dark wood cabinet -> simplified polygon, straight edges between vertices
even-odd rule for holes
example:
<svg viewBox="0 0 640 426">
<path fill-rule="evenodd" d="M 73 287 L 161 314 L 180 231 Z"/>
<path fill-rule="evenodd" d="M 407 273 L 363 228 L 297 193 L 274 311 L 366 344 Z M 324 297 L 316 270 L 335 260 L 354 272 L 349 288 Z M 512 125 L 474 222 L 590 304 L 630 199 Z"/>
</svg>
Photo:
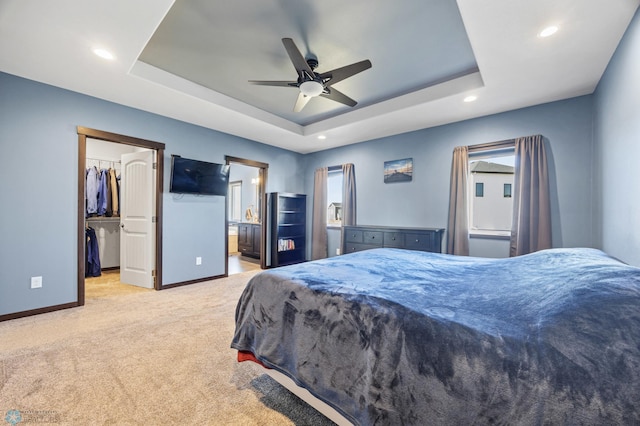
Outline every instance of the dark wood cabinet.
<svg viewBox="0 0 640 426">
<path fill-rule="evenodd" d="M 270 265 L 274 267 L 303 262 L 306 260 L 306 195 L 302 194 L 282 193 L 270 193 L 268 201 L 269 209 L 271 261 Z"/>
<path fill-rule="evenodd" d="M 407 228 L 372 226 L 343 226 L 343 236 L 342 253 L 345 254 L 375 248 L 398 248 L 441 253 L 442 249 L 442 241 L 444 233 L 444 229 L 438 228 Z"/>
<path fill-rule="evenodd" d="M 255 223 L 238 223 L 238 251 L 244 256 L 260 259 L 261 226 L 261 224 Z"/>
</svg>

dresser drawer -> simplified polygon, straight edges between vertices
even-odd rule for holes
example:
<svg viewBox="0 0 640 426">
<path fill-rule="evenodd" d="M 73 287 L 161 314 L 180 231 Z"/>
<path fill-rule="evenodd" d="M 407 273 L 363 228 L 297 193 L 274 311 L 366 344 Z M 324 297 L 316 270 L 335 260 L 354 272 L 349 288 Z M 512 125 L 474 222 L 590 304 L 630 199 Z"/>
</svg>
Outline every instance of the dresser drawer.
<svg viewBox="0 0 640 426">
<path fill-rule="evenodd" d="M 363 238 L 363 231 L 361 230 L 345 230 L 345 234 L 344 238 L 346 242 L 362 243 L 364 241 Z"/>
<path fill-rule="evenodd" d="M 365 250 L 378 248 L 381 246 L 368 244 L 356 243 L 349 242 L 345 243 L 345 249 L 343 254 L 346 254 Z"/>
<path fill-rule="evenodd" d="M 382 247 L 383 243 L 383 233 L 380 231 L 363 231 L 363 241 L 365 244 L 369 244 L 376 245 L 380 247 Z"/>
<path fill-rule="evenodd" d="M 413 233 L 407 233 L 405 241 L 405 247 L 410 250 L 433 251 L 433 234 L 429 233 L 419 233 L 421 234 Z"/>
<path fill-rule="evenodd" d="M 383 239 L 383 246 L 391 248 L 404 248 L 405 244 L 405 234 L 400 232 L 384 232 Z"/>
</svg>

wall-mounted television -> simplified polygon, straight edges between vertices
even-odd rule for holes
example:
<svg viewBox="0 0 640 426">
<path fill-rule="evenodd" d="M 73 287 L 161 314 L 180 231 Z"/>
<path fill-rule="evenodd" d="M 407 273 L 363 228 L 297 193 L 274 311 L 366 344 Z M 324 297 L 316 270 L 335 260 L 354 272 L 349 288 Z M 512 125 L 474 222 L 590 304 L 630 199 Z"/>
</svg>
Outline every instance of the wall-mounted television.
<svg viewBox="0 0 640 426">
<path fill-rule="evenodd" d="M 175 193 L 209 195 L 218 195 L 227 196 L 229 173 L 229 166 L 215 163 L 183 158 L 173 154 L 171 166 L 170 192 Z"/>
</svg>

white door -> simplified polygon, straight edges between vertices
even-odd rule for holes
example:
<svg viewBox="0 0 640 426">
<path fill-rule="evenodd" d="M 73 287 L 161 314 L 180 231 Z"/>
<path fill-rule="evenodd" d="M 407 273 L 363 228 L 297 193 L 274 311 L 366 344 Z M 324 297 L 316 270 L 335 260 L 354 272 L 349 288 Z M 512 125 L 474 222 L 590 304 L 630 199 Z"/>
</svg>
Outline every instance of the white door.
<svg viewBox="0 0 640 426">
<path fill-rule="evenodd" d="M 155 248 L 155 226 L 153 218 L 155 211 L 155 193 L 156 171 L 153 167 L 157 151 L 151 150 L 121 155 L 121 173 L 120 198 L 121 202 L 120 265 L 120 282 L 147 288 L 154 288 Z"/>
</svg>

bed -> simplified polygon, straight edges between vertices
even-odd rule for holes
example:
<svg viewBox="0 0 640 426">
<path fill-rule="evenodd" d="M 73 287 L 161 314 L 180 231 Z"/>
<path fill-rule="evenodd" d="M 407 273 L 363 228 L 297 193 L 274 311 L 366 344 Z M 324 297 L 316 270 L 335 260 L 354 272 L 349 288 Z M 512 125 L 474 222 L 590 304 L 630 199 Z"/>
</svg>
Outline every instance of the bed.
<svg viewBox="0 0 640 426">
<path fill-rule="evenodd" d="M 596 249 L 551 249 L 509 259 L 485 259 L 397 249 L 375 249 L 261 272 L 249 280 L 236 309 L 236 329 L 231 347 L 239 351 L 240 359 L 253 359 L 301 387 L 332 408 L 351 423 L 359 425 L 405 425 L 482 424 L 555 425 L 640 424 L 640 269 L 625 264 Z"/>
</svg>

